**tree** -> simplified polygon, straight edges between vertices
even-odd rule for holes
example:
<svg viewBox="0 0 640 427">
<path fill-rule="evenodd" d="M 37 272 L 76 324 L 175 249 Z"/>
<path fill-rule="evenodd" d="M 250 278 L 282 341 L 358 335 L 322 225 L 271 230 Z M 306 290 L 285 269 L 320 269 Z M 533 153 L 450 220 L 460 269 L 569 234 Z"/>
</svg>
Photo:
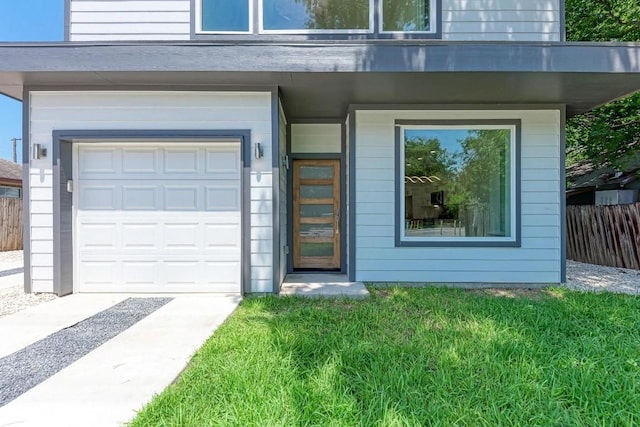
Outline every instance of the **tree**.
<svg viewBox="0 0 640 427">
<path fill-rule="evenodd" d="M 640 92 L 570 119 L 567 125 L 567 163 L 570 164 L 580 160 L 590 160 L 596 163 L 608 163 L 618 167 L 624 168 L 625 157 L 638 151 L 640 147 Z M 640 3 L 633 0 L 566 0 L 567 41 L 640 41 Z"/>
<path fill-rule="evenodd" d="M 405 142 L 405 175 L 410 177 L 417 176 L 435 176 L 442 181 L 448 179 L 452 174 L 452 167 L 456 164 L 451 154 L 441 147 L 439 140 L 435 138 L 413 137 L 408 137 Z"/>
</svg>

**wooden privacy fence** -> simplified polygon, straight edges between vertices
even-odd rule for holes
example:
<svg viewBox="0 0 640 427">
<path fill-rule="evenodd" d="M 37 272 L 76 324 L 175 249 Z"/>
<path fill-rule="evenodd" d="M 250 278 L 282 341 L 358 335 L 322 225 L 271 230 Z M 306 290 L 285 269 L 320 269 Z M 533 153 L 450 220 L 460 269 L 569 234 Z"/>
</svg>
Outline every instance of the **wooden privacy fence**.
<svg viewBox="0 0 640 427">
<path fill-rule="evenodd" d="M 22 199 L 8 198 L 0 198 L 0 251 L 23 250 L 23 232 L 22 228 L 23 222 L 23 206 Z"/>
<path fill-rule="evenodd" d="M 567 206 L 567 258 L 581 262 L 625 268 L 640 269 L 640 203 L 626 205 L 602 206 Z"/>
</svg>

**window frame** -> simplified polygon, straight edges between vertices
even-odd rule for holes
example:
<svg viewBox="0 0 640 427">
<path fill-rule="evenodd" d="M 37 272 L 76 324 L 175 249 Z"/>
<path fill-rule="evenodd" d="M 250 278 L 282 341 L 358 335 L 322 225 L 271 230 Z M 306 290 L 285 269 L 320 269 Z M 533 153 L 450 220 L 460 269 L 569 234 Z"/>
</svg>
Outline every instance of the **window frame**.
<svg viewBox="0 0 640 427">
<path fill-rule="evenodd" d="M 300 35 L 313 34 L 318 35 L 325 34 L 329 35 L 336 34 L 343 34 L 347 35 L 352 34 L 375 34 L 375 17 L 376 13 L 375 6 L 375 0 L 369 0 L 369 28 L 365 30 L 361 30 L 321 29 L 299 29 L 277 30 L 268 30 L 264 28 L 264 0 L 257 0 L 258 4 L 258 18 L 259 22 L 258 29 L 259 34 L 272 35 Z"/>
<path fill-rule="evenodd" d="M 430 6 L 436 10 L 431 15 L 431 31 L 383 31 L 382 25 L 382 0 L 369 0 L 369 28 L 365 30 L 264 30 L 263 0 L 248 0 L 249 10 L 248 31 L 220 31 L 203 29 L 202 2 L 207 0 L 190 0 L 191 10 L 191 28 L 190 32 L 192 40 L 247 40 L 281 40 L 283 36 L 290 36 L 290 40 L 413 40 L 442 39 L 442 0 L 430 0 Z"/>
<path fill-rule="evenodd" d="M 395 127 L 395 247 L 521 247 L 521 242 L 521 151 L 522 125 L 520 120 L 472 120 L 395 120 Z M 410 237 L 405 235 L 405 182 L 404 178 L 405 170 L 404 129 L 507 129 L 511 129 L 510 154 L 510 218 L 511 232 L 509 237 Z"/>
<path fill-rule="evenodd" d="M 384 30 L 384 0 L 378 0 L 378 22 L 379 34 L 384 35 L 428 35 L 433 36 L 438 34 L 438 17 L 442 11 L 441 10 L 441 1 L 437 0 L 429 0 L 430 14 L 430 31 L 399 31 L 395 30 L 387 31 Z"/>
<path fill-rule="evenodd" d="M 22 188 L 20 187 L 16 187 L 0 185 L 0 198 L 21 199 L 22 199 Z M 7 195 L 7 192 L 17 192 L 17 195 L 13 194 L 14 195 L 11 194 Z"/>
<path fill-rule="evenodd" d="M 248 31 L 227 31 L 205 30 L 203 28 L 203 24 L 202 5 L 204 0 L 195 0 L 195 35 L 249 35 L 254 34 L 254 0 L 244 0 L 248 2 Z"/>
</svg>

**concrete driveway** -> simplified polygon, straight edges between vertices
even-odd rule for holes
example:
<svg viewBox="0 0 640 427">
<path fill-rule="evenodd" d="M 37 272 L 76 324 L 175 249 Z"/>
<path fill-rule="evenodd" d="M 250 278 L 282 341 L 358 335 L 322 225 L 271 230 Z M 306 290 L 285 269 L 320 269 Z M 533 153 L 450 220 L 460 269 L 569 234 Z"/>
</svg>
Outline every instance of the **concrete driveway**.
<svg viewBox="0 0 640 427">
<path fill-rule="evenodd" d="M 172 298 L 140 320 L 134 319 L 134 324 L 95 348 L 74 362 L 48 377 L 37 370 L 46 365 L 33 364 L 29 377 L 40 375 L 47 379 L 0 407 L 0 426 L 117 426 L 129 421 L 152 397 L 174 381 L 187 364 L 194 352 L 236 308 L 241 298 L 237 296 L 219 296 L 208 294 L 154 295 L 155 299 Z M 16 356 L 32 348 L 40 349 L 55 342 L 51 337 L 66 333 L 79 324 L 84 324 L 104 312 L 132 301 L 152 297 L 144 295 L 97 294 L 78 294 L 54 300 L 5 317 L 0 318 L 0 364 L 15 363 Z M 97 323 L 108 327 L 118 323 L 118 310 L 107 323 Z M 87 338 L 85 330 L 80 338 Z M 42 357 L 43 352 L 32 358 Z"/>
</svg>

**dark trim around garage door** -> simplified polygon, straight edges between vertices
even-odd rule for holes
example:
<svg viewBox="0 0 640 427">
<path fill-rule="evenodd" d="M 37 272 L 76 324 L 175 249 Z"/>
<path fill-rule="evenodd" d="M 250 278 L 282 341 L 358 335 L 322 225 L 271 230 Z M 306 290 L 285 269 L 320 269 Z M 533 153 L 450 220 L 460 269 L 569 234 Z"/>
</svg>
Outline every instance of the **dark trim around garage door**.
<svg viewBox="0 0 640 427">
<path fill-rule="evenodd" d="M 251 130 L 58 130 L 53 132 L 53 222 L 54 292 L 60 296 L 72 293 L 74 288 L 73 279 L 74 266 L 72 226 L 73 222 L 71 193 L 67 193 L 66 184 L 73 176 L 72 143 L 81 141 L 110 142 L 124 140 L 133 142 L 153 138 L 155 142 L 172 140 L 193 142 L 201 140 L 218 140 L 239 139 L 241 143 L 241 155 L 242 167 L 241 186 L 250 185 L 251 151 Z M 242 293 L 251 293 L 250 191 L 243 191 L 241 219 L 242 223 Z"/>
</svg>

